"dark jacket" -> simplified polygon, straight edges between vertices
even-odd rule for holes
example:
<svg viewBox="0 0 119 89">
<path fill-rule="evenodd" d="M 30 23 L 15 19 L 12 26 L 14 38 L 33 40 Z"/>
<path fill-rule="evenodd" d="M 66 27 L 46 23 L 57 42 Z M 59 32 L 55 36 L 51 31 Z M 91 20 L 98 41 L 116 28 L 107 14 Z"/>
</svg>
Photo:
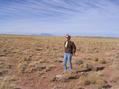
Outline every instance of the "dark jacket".
<svg viewBox="0 0 119 89">
<path fill-rule="evenodd" d="M 67 47 L 65 47 L 65 45 L 67 41 L 65 41 L 64 44 L 64 49 L 65 53 L 68 53 L 75 54 L 76 50 L 76 47 L 74 42 L 72 41 L 68 41 Z"/>
</svg>

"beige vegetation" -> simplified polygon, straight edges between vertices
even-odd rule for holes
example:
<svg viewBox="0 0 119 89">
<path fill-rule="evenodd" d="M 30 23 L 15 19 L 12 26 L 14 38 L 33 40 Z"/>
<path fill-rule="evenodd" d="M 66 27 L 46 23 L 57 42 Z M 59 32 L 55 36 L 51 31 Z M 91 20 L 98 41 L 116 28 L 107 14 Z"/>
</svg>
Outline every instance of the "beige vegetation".
<svg viewBox="0 0 119 89">
<path fill-rule="evenodd" d="M 67 72 L 63 74 L 63 51 L 64 53 L 63 44 L 65 39 L 62 37 L 54 37 L 32 36 L 27 36 L 7 35 L 0 35 L 0 89 L 119 89 L 119 39 L 107 38 L 101 38 L 79 37 L 72 37 L 72 39 L 76 44 L 77 48 L 77 52 L 76 54 L 73 58 L 73 69 L 72 73 Z"/>
</svg>

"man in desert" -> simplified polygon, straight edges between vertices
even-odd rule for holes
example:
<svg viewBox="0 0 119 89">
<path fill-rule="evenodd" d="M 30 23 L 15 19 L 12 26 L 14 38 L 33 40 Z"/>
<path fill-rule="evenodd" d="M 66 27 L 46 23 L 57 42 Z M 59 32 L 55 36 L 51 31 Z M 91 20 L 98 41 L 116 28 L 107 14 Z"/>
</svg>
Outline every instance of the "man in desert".
<svg viewBox="0 0 119 89">
<path fill-rule="evenodd" d="M 76 50 L 76 46 L 74 42 L 72 41 L 71 40 L 71 36 L 67 34 L 66 36 L 65 34 L 66 41 L 64 43 L 64 72 L 68 71 L 72 71 L 72 56 L 75 55 Z"/>
</svg>

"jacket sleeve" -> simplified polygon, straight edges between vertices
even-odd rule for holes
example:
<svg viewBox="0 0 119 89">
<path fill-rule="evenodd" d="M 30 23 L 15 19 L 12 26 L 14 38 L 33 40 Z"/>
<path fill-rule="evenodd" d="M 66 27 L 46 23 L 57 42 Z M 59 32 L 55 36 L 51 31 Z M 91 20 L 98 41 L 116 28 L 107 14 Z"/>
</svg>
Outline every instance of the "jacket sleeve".
<svg viewBox="0 0 119 89">
<path fill-rule="evenodd" d="M 75 54 L 76 50 L 76 46 L 74 42 L 73 43 L 73 54 Z"/>
</svg>

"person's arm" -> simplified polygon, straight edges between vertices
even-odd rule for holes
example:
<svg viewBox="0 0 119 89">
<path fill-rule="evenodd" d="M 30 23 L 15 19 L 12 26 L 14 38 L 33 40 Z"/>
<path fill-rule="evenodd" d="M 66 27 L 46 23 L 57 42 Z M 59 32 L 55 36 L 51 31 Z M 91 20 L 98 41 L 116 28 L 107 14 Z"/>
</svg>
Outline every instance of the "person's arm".
<svg viewBox="0 0 119 89">
<path fill-rule="evenodd" d="M 76 46 L 74 42 L 73 43 L 73 52 L 74 56 L 76 52 Z"/>
</svg>

